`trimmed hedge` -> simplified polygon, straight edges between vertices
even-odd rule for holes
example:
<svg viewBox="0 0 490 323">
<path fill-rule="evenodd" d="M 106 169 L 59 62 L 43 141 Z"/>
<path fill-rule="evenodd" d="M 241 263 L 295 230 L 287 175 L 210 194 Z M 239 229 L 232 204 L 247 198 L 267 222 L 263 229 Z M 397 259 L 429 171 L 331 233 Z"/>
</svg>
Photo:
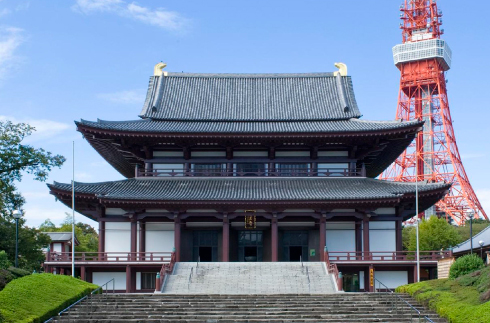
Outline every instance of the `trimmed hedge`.
<svg viewBox="0 0 490 323">
<path fill-rule="evenodd" d="M 14 279 L 26 276 L 30 274 L 30 272 L 25 270 L 13 267 L 10 267 L 6 269 L 0 269 L 0 291 L 4 289 L 6 285 Z"/>
<path fill-rule="evenodd" d="M 490 302 L 488 302 L 488 297 L 490 289 L 490 266 L 483 269 L 460 277 L 456 279 L 442 279 L 426 281 L 418 283 L 401 286 L 396 289 L 397 292 L 410 294 L 417 300 L 435 311 L 441 316 L 446 318 L 453 323 L 486 323 L 490 322 Z"/>
<path fill-rule="evenodd" d="M 33 274 L 11 281 L 0 293 L 0 321 L 7 323 L 36 323 L 43 322 L 56 314 L 60 311 L 97 288 L 97 285 L 91 284 L 69 276 L 48 274 Z"/>
</svg>

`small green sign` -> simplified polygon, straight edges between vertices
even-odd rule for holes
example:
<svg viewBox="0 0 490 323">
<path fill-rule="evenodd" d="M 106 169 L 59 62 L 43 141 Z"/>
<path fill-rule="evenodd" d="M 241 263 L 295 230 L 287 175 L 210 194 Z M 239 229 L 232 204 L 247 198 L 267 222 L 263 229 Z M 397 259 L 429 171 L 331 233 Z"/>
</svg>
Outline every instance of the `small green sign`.
<svg viewBox="0 0 490 323">
<path fill-rule="evenodd" d="M 313 257 L 316 255 L 316 250 L 314 249 L 310 249 L 310 256 Z"/>
</svg>

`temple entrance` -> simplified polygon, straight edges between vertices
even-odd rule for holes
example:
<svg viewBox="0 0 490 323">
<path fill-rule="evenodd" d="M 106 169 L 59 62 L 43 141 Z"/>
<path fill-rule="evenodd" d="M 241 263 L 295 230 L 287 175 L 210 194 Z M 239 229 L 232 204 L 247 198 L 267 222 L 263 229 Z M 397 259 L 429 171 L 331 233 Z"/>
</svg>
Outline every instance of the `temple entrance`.
<svg viewBox="0 0 490 323">
<path fill-rule="evenodd" d="M 308 231 L 284 231 L 282 235 L 282 255 L 285 261 L 301 261 L 299 260 L 308 261 Z"/>
<path fill-rule="evenodd" d="M 218 231 L 202 230 L 204 231 L 193 231 L 193 261 L 210 262 L 214 262 L 218 261 Z"/>
<path fill-rule="evenodd" d="M 263 231 L 240 231 L 238 234 L 238 261 L 243 262 L 258 262 L 262 261 L 263 257 Z"/>
</svg>

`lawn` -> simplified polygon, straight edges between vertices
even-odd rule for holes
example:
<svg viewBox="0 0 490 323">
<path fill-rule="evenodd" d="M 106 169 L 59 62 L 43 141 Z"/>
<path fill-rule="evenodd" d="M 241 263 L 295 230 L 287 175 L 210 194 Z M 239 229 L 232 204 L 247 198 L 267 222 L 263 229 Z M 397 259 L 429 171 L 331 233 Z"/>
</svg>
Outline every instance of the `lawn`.
<svg viewBox="0 0 490 323">
<path fill-rule="evenodd" d="M 17 322 L 22 323 L 39 322 L 43 322 L 83 296 L 86 295 L 98 287 L 97 285 L 91 284 L 69 276 L 46 274 L 33 274 L 11 281 L 0 293 L 0 322 L 10 323 Z"/>
<path fill-rule="evenodd" d="M 481 270 L 465 275 L 454 280 L 446 279 L 439 279 L 401 286 L 396 289 L 397 292 L 408 293 L 412 295 L 415 299 L 436 311 L 443 317 L 447 318 L 452 323 L 490 323 L 490 267 L 487 267 Z"/>
</svg>

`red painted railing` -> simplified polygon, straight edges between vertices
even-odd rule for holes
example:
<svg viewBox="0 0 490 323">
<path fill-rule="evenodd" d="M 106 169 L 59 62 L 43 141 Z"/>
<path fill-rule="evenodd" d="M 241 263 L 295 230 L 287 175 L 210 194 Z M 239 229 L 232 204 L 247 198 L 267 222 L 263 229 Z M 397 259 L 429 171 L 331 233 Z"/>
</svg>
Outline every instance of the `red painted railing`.
<svg viewBox="0 0 490 323">
<path fill-rule="evenodd" d="M 240 177 L 247 176 L 273 176 L 286 177 L 293 176 L 309 177 L 313 176 L 324 177 L 354 177 L 365 176 L 365 169 L 332 168 L 302 169 L 293 168 L 289 169 L 282 168 L 279 170 L 263 170 L 251 169 L 233 170 L 229 171 L 224 169 L 193 170 L 173 169 L 157 169 L 150 171 L 139 170 L 135 173 L 137 177 L 191 177 L 195 176 L 199 177 L 204 176 L 236 176 Z"/>
<path fill-rule="evenodd" d="M 164 281 L 165 276 L 170 274 L 173 272 L 173 268 L 175 264 L 176 260 L 176 256 L 175 252 L 171 252 L 171 258 L 170 263 L 163 264 L 158 276 L 157 275 L 156 282 L 156 291 L 161 291 L 162 285 Z"/>
<path fill-rule="evenodd" d="M 328 260 L 333 263 L 340 262 L 348 262 L 371 261 L 384 261 L 388 262 L 405 261 L 416 261 L 416 251 L 394 251 L 396 252 L 388 251 L 384 252 L 380 251 L 378 252 L 328 252 Z M 420 261 L 436 261 L 442 258 L 451 257 L 451 251 L 420 251 Z"/>
<path fill-rule="evenodd" d="M 75 252 L 75 262 L 105 262 L 109 263 L 126 262 L 164 262 L 169 263 L 174 253 L 168 252 L 99 252 Z M 72 252 L 48 252 L 46 255 L 46 262 L 72 262 Z"/>
<path fill-rule="evenodd" d="M 331 263 L 329 259 L 329 253 L 328 251 L 324 251 L 324 257 L 327 268 L 329 274 L 333 274 L 336 282 L 337 283 L 338 291 L 342 291 L 343 289 L 343 282 L 341 277 L 340 277 L 338 269 L 336 264 Z"/>
</svg>

